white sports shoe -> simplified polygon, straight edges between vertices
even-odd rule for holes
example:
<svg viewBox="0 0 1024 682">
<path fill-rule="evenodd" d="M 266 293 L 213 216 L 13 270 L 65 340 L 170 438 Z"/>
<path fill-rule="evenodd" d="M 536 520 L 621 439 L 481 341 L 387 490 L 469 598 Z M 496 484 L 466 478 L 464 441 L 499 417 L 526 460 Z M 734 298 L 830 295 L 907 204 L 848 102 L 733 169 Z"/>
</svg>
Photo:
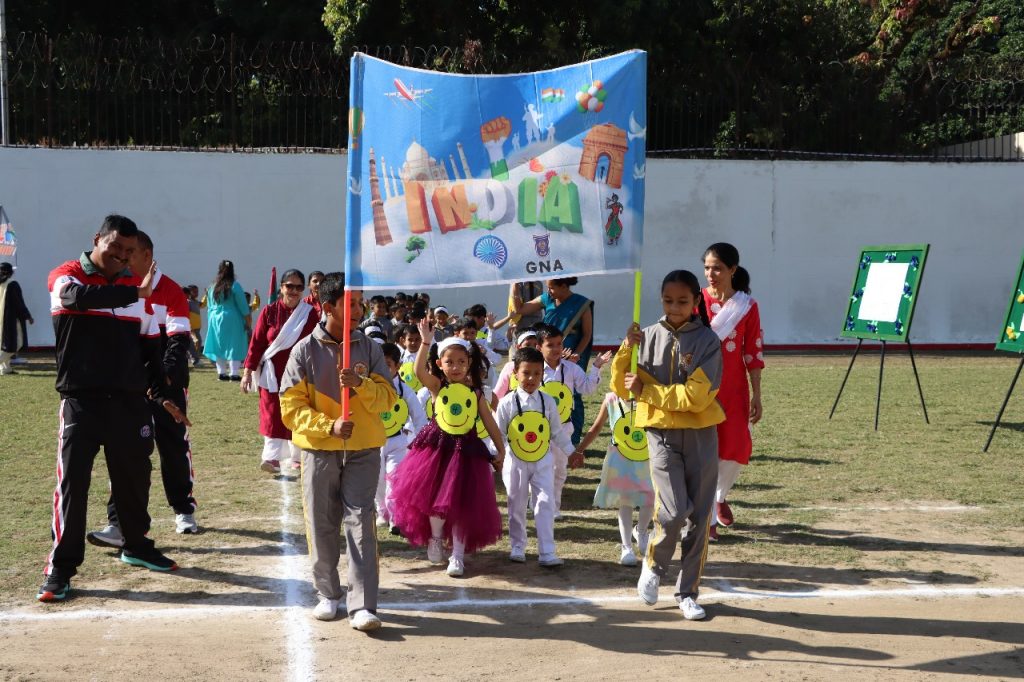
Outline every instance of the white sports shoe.
<svg viewBox="0 0 1024 682">
<path fill-rule="evenodd" d="M 388 525 L 388 521 L 382 516 L 377 516 L 376 522 L 375 522 L 377 527 L 384 527 Z"/>
<path fill-rule="evenodd" d="M 693 597 L 687 597 L 680 602 L 679 603 L 679 608 L 682 612 L 685 619 L 688 620 L 701 620 L 705 618 L 706 614 L 705 610 L 699 605 L 698 605 Z"/>
<path fill-rule="evenodd" d="M 443 564 L 443 540 L 440 538 L 432 538 L 428 541 L 427 552 L 428 561 L 432 564 L 437 565 Z"/>
<path fill-rule="evenodd" d="M 658 600 L 658 591 L 660 584 L 660 578 L 648 565 L 644 560 L 641 574 L 637 584 L 637 589 L 639 597 L 648 605 L 654 606 Z"/>
<path fill-rule="evenodd" d="M 324 597 L 319 597 L 319 601 L 317 605 L 313 610 L 313 615 L 317 620 L 326 621 L 334 620 L 336 616 L 338 607 L 340 603 L 341 599 L 331 599 Z"/>
<path fill-rule="evenodd" d="M 113 548 L 118 549 L 124 547 L 124 539 L 119 527 L 114 525 L 108 525 L 101 530 L 89 532 L 86 537 L 89 543 L 96 546 Z"/>
<path fill-rule="evenodd" d="M 446 571 L 448 576 L 453 577 L 460 577 L 464 575 L 464 561 L 453 556 L 449 560 L 448 566 Z"/>
<path fill-rule="evenodd" d="M 382 624 L 378 616 L 364 609 L 357 612 L 349 618 L 350 624 L 353 629 L 364 632 L 367 632 L 379 629 Z"/>
<path fill-rule="evenodd" d="M 554 554 L 542 557 L 540 557 L 538 562 L 541 567 L 551 568 L 561 566 L 565 563 L 563 559 Z"/>
<path fill-rule="evenodd" d="M 525 556 L 525 551 L 521 548 L 512 548 L 509 556 L 509 560 L 513 562 L 520 563 L 524 563 L 526 559 Z"/>
<path fill-rule="evenodd" d="M 193 514 L 176 514 L 175 519 L 176 529 L 176 533 L 181 534 L 193 534 L 198 533 L 198 527 Z"/>
<path fill-rule="evenodd" d="M 638 563 L 638 559 L 631 547 L 622 547 L 619 563 L 623 566 L 636 566 Z"/>
</svg>

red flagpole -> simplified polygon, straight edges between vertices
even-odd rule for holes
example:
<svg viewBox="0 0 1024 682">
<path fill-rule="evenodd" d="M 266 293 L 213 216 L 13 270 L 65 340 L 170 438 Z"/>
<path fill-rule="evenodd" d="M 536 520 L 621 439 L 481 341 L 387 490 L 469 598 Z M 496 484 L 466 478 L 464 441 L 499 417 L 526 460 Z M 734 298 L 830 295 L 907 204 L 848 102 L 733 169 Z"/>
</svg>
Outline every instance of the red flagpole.
<svg viewBox="0 0 1024 682">
<path fill-rule="evenodd" d="M 351 319 L 351 302 L 352 298 L 350 290 L 346 289 L 344 293 L 343 334 L 344 335 L 341 358 L 342 367 L 346 368 L 350 367 L 351 361 L 351 346 L 350 341 L 352 320 Z M 341 400 L 342 398 L 342 415 L 347 420 L 350 414 L 349 407 L 350 390 L 346 387 L 342 387 Z"/>
</svg>

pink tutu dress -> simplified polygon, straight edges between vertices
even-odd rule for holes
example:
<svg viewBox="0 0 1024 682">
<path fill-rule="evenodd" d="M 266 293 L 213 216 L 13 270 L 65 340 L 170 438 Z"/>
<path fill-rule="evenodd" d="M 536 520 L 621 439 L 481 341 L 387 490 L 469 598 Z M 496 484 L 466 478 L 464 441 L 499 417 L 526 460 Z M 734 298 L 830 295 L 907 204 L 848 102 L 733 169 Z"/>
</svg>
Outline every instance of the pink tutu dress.
<svg viewBox="0 0 1024 682">
<path fill-rule="evenodd" d="M 445 518 L 444 543 L 451 548 L 453 532 L 463 540 L 466 552 L 474 552 L 498 541 L 502 534 L 502 520 L 497 506 L 494 480 L 490 453 L 473 428 L 466 435 L 452 435 L 442 430 L 435 419 L 430 420 L 410 444 L 406 457 L 390 476 L 394 505 L 393 522 L 412 545 L 426 545 L 431 537 L 430 516 Z"/>
</svg>

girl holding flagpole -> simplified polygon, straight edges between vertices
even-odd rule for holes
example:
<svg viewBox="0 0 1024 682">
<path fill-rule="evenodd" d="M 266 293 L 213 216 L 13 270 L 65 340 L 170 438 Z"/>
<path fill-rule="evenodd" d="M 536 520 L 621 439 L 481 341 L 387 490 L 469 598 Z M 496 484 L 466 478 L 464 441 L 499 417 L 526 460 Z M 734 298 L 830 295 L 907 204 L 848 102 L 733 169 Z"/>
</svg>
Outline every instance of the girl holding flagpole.
<svg viewBox="0 0 1024 682">
<path fill-rule="evenodd" d="M 428 560 L 433 564 L 443 564 L 443 548 L 451 547 L 447 573 L 454 578 L 464 574 L 464 555 L 496 542 L 501 537 L 502 521 L 497 505 L 492 467 L 500 472 L 504 454 L 503 439 L 484 397 L 481 380 L 483 360 L 479 347 L 458 337 L 452 337 L 435 344 L 422 343 L 416 357 L 416 375 L 430 392 L 433 403 L 433 417 L 410 444 L 407 454 L 392 476 L 393 522 L 413 545 L 427 545 Z M 479 415 L 496 449 L 494 459 L 475 430 Z M 427 320 L 421 320 L 419 327 L 423 339 L 430 338 L 431 328 Z"/>
<path fill-rule="evenodd" d="M 704 253 L 704 272 L 708 285 L 702 292 L 704 303 L 709 315 L 711 328 L 722 342 L 723 374 L 718 399 L 726 414 L 726 421 L 718 425 L 719 471 L 716 490 L 716 504 L 713 512 L 710 539 L 716 542 L 718 538 L 717 525 L 731 526 L 735 519 L 726 498 L 752 454 L 751 426 L 762 419 L 761 374 L 763 367 L 763 338 L 757 302 L 750 296 L 750 275 L 739 263 L 739 251 L 730 243 L 714 243 Z"/>
<path fill-rule="evenodd" d="M 319 312 L 301 297 L 306 283 L 303 273 L 291 268 L 281 277 L 279 297 L 261 310 L 246 356 L 240 386 L 243 393 L 251 392 L 256 387 L 259 392 L 260 433 L 264 436 L 261 469 L 272 474 L 280 473 L 281 462 L 288 460 L 293 468 L 299 468 L 299 450 L 292 446 L 291 433 L 282 421 L 279 397 L 279 383 L 284 372 L 291 348 L 300 340 L 312 332 L 319 320 Z"/>
</svg>

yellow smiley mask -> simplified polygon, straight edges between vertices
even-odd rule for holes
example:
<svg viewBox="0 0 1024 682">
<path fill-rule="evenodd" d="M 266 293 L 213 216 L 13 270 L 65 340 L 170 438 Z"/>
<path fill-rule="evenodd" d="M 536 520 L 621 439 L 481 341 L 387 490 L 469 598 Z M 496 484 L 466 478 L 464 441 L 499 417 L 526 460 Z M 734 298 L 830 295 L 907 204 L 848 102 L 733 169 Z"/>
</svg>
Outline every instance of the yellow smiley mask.
<svg viewBox="0 0 1024 682">
<path fill-rule="evenodd" d="M 550 425 L 544 415 L 535 411 L 528 411 L 513 417 L 509 424 L 507 435 L 510 448 L 515 456 L 522 461 L 535 462 L 543 458 L 548 452 L 550 441 Z"/>
<path fill-rule="evenodd" d="M 469 387 L 462 384 L 451 384 L 441 388 L 434 402 L 435 420 L 440 428 L 445 432 L 452 435 L 464 435 L 473 430 L 477 415 L 477 396 Z"/>
<path fill-rule="evenodd" d="M 542 385 L 540 390 L 555 398 L 558 409 L 559 417 L 562 423 L 568 422 L 570 418 L 574 402 L 572 393 L 564 383 L 557 381 L 547 381 Z"/>
<path fill-rule="evenodd" d="M 409 409 L 406 400 L 402 397 L 396 397 L 396 401 L 390 410 L 381 413 L 381 419 L 382 419 L 387 437 L 390 438 L 399 434 L 409 418 Z"/>
<path fill-rule="evenodd" d="M 416 375 L 413 362 L 409 361 L 400 365 L 399 370 L 399 375 L 402 381 L 409 385 L 414 391 L 418 391 L 422 388 L 422 384 Z"/>
<path fill-rule="evenodd" d="M 629 417 L 631 413 L 627 412 L 615 422 L 613 429 L 613 442 L 623 456 L 630 460 L 640 462 L 649 460 L 648 443 L 646 433 L 643 428 L 632 425 Z"/>
</svg>

